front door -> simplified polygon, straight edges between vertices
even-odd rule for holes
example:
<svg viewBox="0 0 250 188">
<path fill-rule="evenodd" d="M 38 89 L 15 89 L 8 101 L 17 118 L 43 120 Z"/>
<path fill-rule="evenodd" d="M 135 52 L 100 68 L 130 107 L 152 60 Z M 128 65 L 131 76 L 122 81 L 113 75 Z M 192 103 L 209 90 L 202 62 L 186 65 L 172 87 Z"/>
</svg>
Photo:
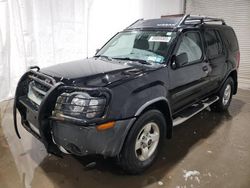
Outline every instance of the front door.
<svg viewBox="0 0 250 188">
<path fill-rule="evenodd" d="M 209 85 L 208 75 L 211 70 L 211 68 L 208 63 L 204 59 L 204 53 L 203 42 L 200 31 L 187 31 L 182 34 L 173 53 L 176 58 L 181 54 L 186 53 L 187 58 L 187 62 L 179 67 L 174 67 L 170 65 L 176 62 L 171 61 L 169 65 L 170 91 L 171 99 L 171 103 L 173 111 L 175 112 L 185 106 L 200 99 L 204 95 L 204 91 L 208 92 L 206 87 Z"/>
</svg>

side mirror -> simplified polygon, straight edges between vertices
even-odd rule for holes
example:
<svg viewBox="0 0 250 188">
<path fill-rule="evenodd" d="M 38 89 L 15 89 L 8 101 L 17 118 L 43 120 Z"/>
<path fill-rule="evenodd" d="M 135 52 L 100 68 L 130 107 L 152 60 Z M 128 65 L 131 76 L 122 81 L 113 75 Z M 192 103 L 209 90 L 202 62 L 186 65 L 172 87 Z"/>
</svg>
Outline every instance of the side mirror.
<svg viewBox="0 0 250 188">
<path fill-rule="evenodd" d="M 101 49 L 96 49 L 96 55 L 100 50 Z"/>
<path fill-rule="evenodd" d="M 182 53 L 176 56 L 173 56 L 172 62 L 171 65 L 173 69 L 175 69 L 183 66 L 188 63 L 188 58 L 187 53 Z"/>
</svg>

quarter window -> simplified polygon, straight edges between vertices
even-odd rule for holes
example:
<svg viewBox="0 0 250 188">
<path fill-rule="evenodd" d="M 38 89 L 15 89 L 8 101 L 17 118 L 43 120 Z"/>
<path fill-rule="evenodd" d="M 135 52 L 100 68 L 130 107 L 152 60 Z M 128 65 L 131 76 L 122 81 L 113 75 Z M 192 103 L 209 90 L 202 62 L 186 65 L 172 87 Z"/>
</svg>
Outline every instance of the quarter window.
<svg viewBox="0 0 250 188">
<path fill-rule="evenodd" d="M 184 34 L 184 35 L 181 39 L 181 41 L 178 49 L 176 55 L 179 55 L 183 53 L 186 53 L 188 58 L 188 64 L 192 64 L 197 62 L 198 61 L 202 58 L 202 51 L 201 38 L 199 33 L 197 32 L 188 32 Z"/>
<path fill-rule="evenodd" d="M 217 32 L 214 30 L 208 30 L 206 31 L 205 32 L 205 39 L 207 46 L 207 54 L 209 58 L 214 58 L 223 53 L 222 43 Z"/>
<path fill-rule="evenodd" d="M 233 52 L 238 50 L 239 49 L 238 44 L 238 42 L 235 34 L 233 30 L 231 29 L 227 29 L 223 31 L 223 33 L 226 39 L 226 41 L 229 47 Z"/>
</svg>

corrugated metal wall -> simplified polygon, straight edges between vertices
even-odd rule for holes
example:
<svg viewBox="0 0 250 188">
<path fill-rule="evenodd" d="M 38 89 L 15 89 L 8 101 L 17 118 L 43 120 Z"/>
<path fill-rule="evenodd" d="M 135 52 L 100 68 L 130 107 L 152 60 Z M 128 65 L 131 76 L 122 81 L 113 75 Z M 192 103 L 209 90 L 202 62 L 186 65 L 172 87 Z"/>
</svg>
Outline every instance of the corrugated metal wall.
<svg viewBox="0 0 250 188">
<path fill-rule="evenodd" d="M 218 17 L 224 18 L 227 24 L 233 27 L 235 31 L 238 38 L 240 47 L 241 57 L 239 72 L 239 87 L 245 89 L 250 89 L 250 0 L 236 0 L 232 1 L 224 0 L 186 0 L 186 14 L 190 14 L 189 13 L 198 15 L 198 14 L 202 15 Z"/>
</svg>

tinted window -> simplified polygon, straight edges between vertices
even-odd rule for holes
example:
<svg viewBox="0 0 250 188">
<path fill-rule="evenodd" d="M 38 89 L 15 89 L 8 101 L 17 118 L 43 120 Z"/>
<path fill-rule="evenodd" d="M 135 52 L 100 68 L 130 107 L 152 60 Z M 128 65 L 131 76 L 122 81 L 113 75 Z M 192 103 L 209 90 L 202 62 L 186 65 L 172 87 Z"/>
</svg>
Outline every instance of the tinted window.
<svg viewBox="0 0 250 188">
<path fill-rule="evenodd" d="M 207 54 L 209 58 L 213 58 L 223 53 L 222 43 L 219 36 L 218 32 L 214 30 L 209 30 L 205 31 L 205 39 L 207 46 Z"/>
<path fill-rule="evenodd" d="M 223 33 L 226 39 L 226 42 L 229 47 L 231 51 L 237 51 L 238 49 L 238 42 L 235 34 L 233 30 L 231 29 L 227 29 L 223 31 Z"/>
<path fill-rule="evenodd" d="M 188 64 L 191 64 L 196 62 L 202 58 L 202 52 L 201 41 L 200 34 L 197 32 L 187 32 L 189 33 L 184 33 L 186 34 L 182 37 L 180 45 L 177 51 L 176 55 L 179 55 L 183 53 L 186 53 L 188 57 Z"/>
</svg>

